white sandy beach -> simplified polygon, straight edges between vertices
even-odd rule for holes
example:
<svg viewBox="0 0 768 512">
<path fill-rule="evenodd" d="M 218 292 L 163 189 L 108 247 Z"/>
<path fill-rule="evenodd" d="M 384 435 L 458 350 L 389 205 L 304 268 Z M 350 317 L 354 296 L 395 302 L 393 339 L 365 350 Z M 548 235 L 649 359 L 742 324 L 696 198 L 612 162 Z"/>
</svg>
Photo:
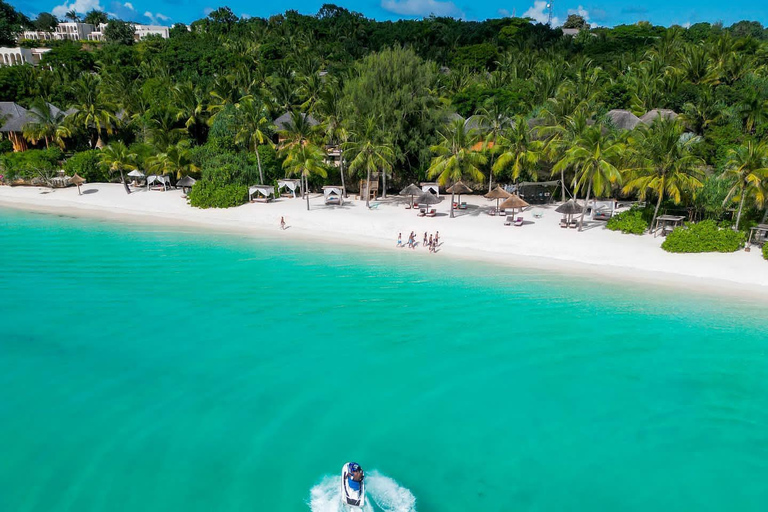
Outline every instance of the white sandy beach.
<svg viewBox="0 0 768 512">
<path fill-rule="evenodd" d="M 453 256 L 517 266 L 550 269 L 563 272 L 585 274 L 597 273 L 612 279 L 638 281 L 684 288 L 754 295 L 768 298 L 768 266 L 757 247 L 750 252 L 693 254 L 670 254 L 660 249 L 662 237 L 625 235 L 607 230 L 601 222 L 590 223 L 584 232 L 559 227 L 560 214 L 554 211 L 555 205 L 535 206 L 524 212 L 525 226 L 504 226 L 503 217 L 491 217 L 485 212 L 496 203 L 479 196 L 461 196 L 470 205 L 467 210 L 457 211 L 454 219 L 449 218 L 450 195 L 437 205 L 438 216 L 433 218 L 417 217 L 416 211 L 404 208 L 408 200 L 396 196 L 379 201 L 376 209 L 366 209 L 365 202 L 350 196 L 342 207 L 326 207 L 322 195 L 312 194 L 310 211 L 306 211 L 306 201 L 301 199 L 279 199 L 271 203 L 251 203 L 236 208 L 203 210 L 190 207 L 177 189 L 165 192 L 139 189 L 128 196 L 120 184 L 87 184 L 82 187 L 83 194 L 79 196 L 76 187 L 55 189 L 0 186 L 0 206 L 136 222 L 196 226 L 226 231 L 315 240 L 365 245 L 387 250 L 410 251 L 396 248 L 397 235 L 401 232 L 404 243 L 412 229 L 420 243 L 424 232 L 440 233 L 441 246 L 438 254 L 430 255 L 422 246 L 413 251 L 415 257 L 443 258 Z M 285 217 L 289 229 L 281 232 L 279 225 L 281 216 Z M 533 217 L 536 212 L 543 214 L 540 218 Z"/>
</svg>

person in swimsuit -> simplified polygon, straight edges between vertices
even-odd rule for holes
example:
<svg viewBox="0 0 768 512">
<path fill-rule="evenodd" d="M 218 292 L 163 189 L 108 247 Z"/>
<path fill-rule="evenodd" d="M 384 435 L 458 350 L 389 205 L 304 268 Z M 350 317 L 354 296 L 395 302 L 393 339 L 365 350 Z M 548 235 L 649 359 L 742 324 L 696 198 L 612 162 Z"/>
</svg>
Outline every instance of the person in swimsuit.
<svg viewBox="0 0 768 512">
<path fill-rule="evenodd" d="M 402 247 L 402 234 L 400 233 L 398 234 L 397 243 L 397 247 Z"/>
<path fill-rule="evenodd" d="M 359 491 L 361 487 L 361 483 L 364 478 L 364 473 L 362 467 L 358 464 L 354 462 L 349 464 L 349 468 L 348 484 L 350 489 L 357 491 Z"/>
</svg>

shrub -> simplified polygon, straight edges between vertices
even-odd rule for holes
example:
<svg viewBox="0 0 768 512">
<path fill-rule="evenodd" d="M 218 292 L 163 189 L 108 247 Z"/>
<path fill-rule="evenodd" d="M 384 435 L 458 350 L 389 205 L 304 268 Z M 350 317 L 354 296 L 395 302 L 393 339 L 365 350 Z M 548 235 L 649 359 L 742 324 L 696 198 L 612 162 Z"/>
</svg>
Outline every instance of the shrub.
<svg viewBox="0 0 768 512">
<path fill-rule="evenodd" d="M 661 247 L 668 252 L 679 253 L 725 252 L 734 252 L 743 246 L 745 239 L 744 233 L 718 227 L 716 221 L 706 220 L 695 224 L 687 223 L 686 226 L 677 228 L 667 236 Z"/>
<path fill-rule="evenodd" d="M 6 169 L 5 176 L 5 181 L 12 182 L 19 179 L 27 181 L 52 173 L 59 169 L 59 162 L 63 156 L 61 151 L 58 147 L 42 150 L 29 150 L 21 152 L 10 153 L 4 156 L 4 165 Z"/>
<path fill-rule="evenodd" d="M 639 235 L 644 233 L 649 227 L 649 223 L 644 217 L 644 213 L 642 209 L 632 207 L 632 209 L 615 215 L 608 220 L 606 227 L 611 230 L 618 231 L 627 234 L 635 234 Z"/>
<path fill-rule="evenodd" d="M 762 252 L 764 259 L 768 260 L 768 243 L 765 243 L 762 248 Z"/>
<path fill-rule="evenodd" d="M 8 153 L 13 152 L 13 145 L 11 141 L 7 139 L 2 139 L 4 140 L 0 140 L 0 154 Z"/>
<path fill-rule="evenodd" d="M 89 182 L 109 182 L 111 177 L 106 167 L 100 161 L 100 150 L 86 150 L 88 151 L 79 152 L 68 158 L 64 164 L 64 169 L 68 175 L 78 174 Z"/>
<path fill-rule="evenodd" d="M 238 206 L 244 204 L 248 201 L 248 187 L 243 185 L 233 184 L 228 184 L 224 185 L 209 181 L 201 180 L 195 183 L 189 194 L 190 205 L 201 208 L 226 208 Z"/>
</svg>

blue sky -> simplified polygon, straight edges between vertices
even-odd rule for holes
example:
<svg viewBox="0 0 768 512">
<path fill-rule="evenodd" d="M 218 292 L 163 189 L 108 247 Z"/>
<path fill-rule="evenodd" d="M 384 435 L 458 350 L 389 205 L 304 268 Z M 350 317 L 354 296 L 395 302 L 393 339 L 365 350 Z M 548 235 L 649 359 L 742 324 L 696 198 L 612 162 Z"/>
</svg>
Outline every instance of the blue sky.
<svg viewBox="0 0 768 512">
<path fill-rule="evenodd" d="M 570 12 L 582 13 L 592 24 L 608 26 L 645 20 L 664 25 L 723 21 L 727 26 L 742 19 L 755 20 L 768 25 L 768 4 L 765 0 L 734 5 L 720 0 L 686 0 L 673 2 L 662 0 L 639 1 L 635 0 L 554 0 L 554 15 L 561 24 Z M 280 0 L 269 2 L 255 2 L 248 0 L 129 0 L 9 0 L 13 4 L 31 16 L 43 9 L 60 16 L 73 7 L 79 12 L 85 12 L 93 8 L 104 10 L 123 19 L 146 23 L 171 24 L 177 22 L 188 23 L 205 16 L 210 10 L 226 4 L 238 15 L 267 17 L 292 8 L 306 14 L 315 14 L 324 0 Z M 339 0 L 336 4 L 379 20 L 426 17 L 431 13 L 473 20 L 513 15 L 528 16 L 542 21 L 546 19 L 546 0 L 517 0 L 509 2 L 489 0 Z"/>
</svg>

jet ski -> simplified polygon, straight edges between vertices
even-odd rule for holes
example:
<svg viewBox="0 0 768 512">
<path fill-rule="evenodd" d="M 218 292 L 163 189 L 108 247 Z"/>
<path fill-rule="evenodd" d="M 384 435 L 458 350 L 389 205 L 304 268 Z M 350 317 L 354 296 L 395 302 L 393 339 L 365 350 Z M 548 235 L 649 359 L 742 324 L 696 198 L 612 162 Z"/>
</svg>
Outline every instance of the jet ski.
<svg viewBox="0 0 768 512">
<path fill-rule="evenodd" d="M 359 482 L 353 480 L 352 473 L 359 470 L 362 473 L 362 469 L 357 463 L 349 462 L 343 466 L 341 477 L 341 495 L 342 503 L 348 506 L 362 509 L 365 505 L 365 489 L 364 478 Z"/>
</svg>

